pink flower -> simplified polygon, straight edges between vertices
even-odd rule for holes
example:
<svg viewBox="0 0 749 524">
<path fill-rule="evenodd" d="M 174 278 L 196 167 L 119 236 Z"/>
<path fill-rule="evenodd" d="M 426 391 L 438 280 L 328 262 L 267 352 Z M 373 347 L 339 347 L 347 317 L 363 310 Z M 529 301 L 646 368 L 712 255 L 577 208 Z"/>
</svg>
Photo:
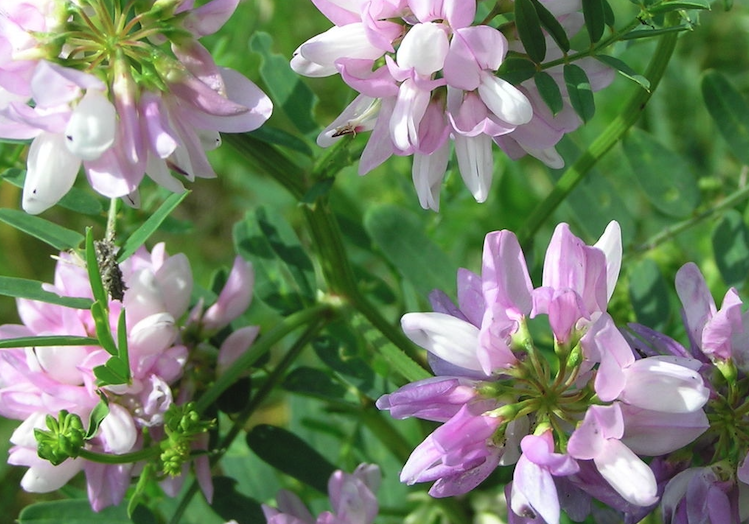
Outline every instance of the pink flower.
<svg viewBox="0 0 749 524">
<path fill-rule="evenodd" d="M 126 288 L 123 301 L 109 301 L 110 324 L 115 341 L 119 315 L 124 307 L 127 327 L 128 355 L 131 379 L 126 384 L 97 386 L 94 368 L 106 364 L 111 355 L 99 346 L 46 347 L 7 349 L 0 353 L 0 415 L 25 421 L 14 434 L 10 463 L 30 467 L 21 486 L 35 492 L 57 490 L 82 468 L 86 474 L 90 501 L 95 511 L 121 502 L 134 474 L 141 470 L 133 464 L 107 466 L 81 459 L 68 459 L 56 467 L 36 455 L 37 444 L 33 428 L 45 429 L 45 417 L 66 410 L 86 421 L 99 400 L 99 390 L 108 396 L 110 412 L 103 420 L 95 437 L 84 444 L 92 451 L 119 455 L 139 450 L 144 446 L 144 432 L 156 441 L 164 436 L 165 414 L 175 404 L 182 404 L 189 400 L 191 385 L 184 383 L 180 386 L 180 398 L 175 398 L 173 389 L 189 365 L 187 342 L 182 340 L 181 318 L 187 322 L 186 332 L 193 333 L 188 312 L 193 281 L 189 262 L 183 254 L 169 256 L 160 243 L 149 253 L 143 247 L 121 265 Z M 97 336 L 91 312 L 19 298 L 18 309 L 23 325 L 0 325 L 0 338 L 47 335 Z M 247 263 L 237 260 L 224 292 L 220 295 L 212 329 L 218 329 L 242 313 L 249 304 L 252 290 L 251 268 Z M 45 290 L 64 296 L 92 298 L 87 272 L 72 254 L 62 253 L 59 258 L 54 284 L 45 284 Z M 225 368 L 250 346 L 258 332 L 256 326 L 236 330 L 228 337 L 219 354 L 219 366 Z M 212 491 L 207 456 L 195 459 L 195 468 L 207 497 Z M 205 449 L 207 434 L 200 434 L 192 444 L 197 449 Z M 176 486 L 182 479 L 172 479 L 166 484 Z"/>
<path fill-rule="evenodd" d="M 299 498 L 294 494 L 284 490 L 280 491 L 276 498 L 278 509 L 266 505 L 262 506 L 268 524 L 372 524 L 379 511 L 378 503 L 375 494 L 379 487 L 381 478 L 379 466 L 364 463 L 359 465 L 351 475 L 339 470 L 335 471 L 328 481 L 328 490 L 332 511 L 326 511 L 322 513 L 315 519 Z"/>
<path fill-rule="evenodd" d="M 207 50 L 196 39 L 216 31 L 230 17 L 237 5 L 236 0 L 214 0 L 196 9 L 186 3 L 179 4 L 179 17 L 162 8 L 157 18 L 142 10 L 151 6 L 131 6 L 126 13 L 108 12 L 105 7 L 84 16 L 96 18 L 100 16 L 125 17 L 92 24 L 79 20 L 83 8 L 75 4 L 63 10 L 58 2 L 40 2 L 34 7 L 0 9 L 0 45 L 16 50 L 8 63 L 0 63 L 0 92 L 0 137 L 16 139 L 34 138 L 28 157 L 28 171 L 24 187 L 23 206 L 28 213 L 39 214 L 59 201 L 72 186 L 82 165 L 93 188 L 108 198 L 125 197 L 133 204 L 138 201 L 137 189 L 145 174 L 174 192 L 184 191 L 181 181 L 170 174 L 171 169 L 191 182 L 196 177 L 215 177 L 204 152 L 220 145 L 220 132 L 246 132 L 257 128 L 271 116 L 272 104 L 262 90 L 236 71 L 218 68 Z M 101 52 L 81 56 L 99 57 L 86 74 L 80 70 L 79 55 L 71 56 L 47 45 L 48 36 L 67 32 L 70 23 L 87 29 L 76 32 L 77 41 Z M 161 51 L 151 53 L 143 50 L 164 43 L 174 24 L 182 24 L 180 39 L 172 43 L 173 58 Z M 130 34 L 99 35 L 96 28 L 123 25 L 132 21 Z M 102 39 L 118 45 L 101 46 Z M 3 96 L 2 88 L 8 89 L 8 97 Z"/>
</svg>

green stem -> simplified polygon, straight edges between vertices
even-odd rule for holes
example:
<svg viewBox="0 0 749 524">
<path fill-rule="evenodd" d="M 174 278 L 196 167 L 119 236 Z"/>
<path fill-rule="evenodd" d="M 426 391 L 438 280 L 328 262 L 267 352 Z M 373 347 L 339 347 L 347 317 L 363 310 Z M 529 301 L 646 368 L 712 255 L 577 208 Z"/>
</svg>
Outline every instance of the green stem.
<svg viewBox="0 0 749 524">
<path fill-rule="evenodd" d="M 254 167 L 277 180 L 297 199 L 301 199 L 306 192 L 305 172 L 297 165 L 289 160 L 285 155 L 272 146 L 255 138 L 249 134 L 224 134 L 221 139 L 233 147 L 244 157 L 252 160 Z"/>
<path fill-rule="evenodd" d="M 268 379 L 234 421 L 230 430 L 222 440 L 220 445 L 211 457 L 211 465 L 219 461 L 229 448 L 231 444 L 243 429 L 247 421 L 259 406 L 268 396 L 285 375 L 289 368 L 301 353 L 304 348 L 309 344 L 319 331 L 330 319 L 322 317 L 315 322 L 309 325 L 307 329 L 288 351 L 282 360 L 268 377 Z M 181 500 L 168 524 L 178 524 L 193 496 L 198 493 L 198 481 L 193 481 L 190 487 Z"/>
<path fill-rule="evenodd" d="M 334 315 L 335 307 L 328 303 L 322 303 L 294 313 L 281 321 L 258 341 L 252 345 L 250 349 L 239 357 L 196 402 L 196 411 L 202 413 L 218 399 L 220 395 L 239 379 L 257 360 L 269 351 L 271 347 L 290 333 L 301 326 L 312 323 L 316 324 L 323 319 L 328 320 Z"/>
<path fill-rule="evenodd" d="M 595 55 L 602 49 L 622 39 L 641 23 L 636 19 L 609 37 L 599 42 L 599 43 L 587 50 L 576 53 L 572 55 L 567 55 L 561 58 L 543 63 L 540 69 L 545 70 L 560 65 L 567 64 L 580 59 Z"/>
<path fill-rule="evenodd" d="M 522 245 L 526 247 L 540 227 L 576 186 L 590 171 L 603 156 L 620 140 L 625 133 L 638 119 L 659 83 L 675 48 L 678 33 L 669 33 L 661 38 L 645 75 L 650 83 L 650 91 L 637 87 L 615 119 L 578 159 L 575 163 L 571 165 L 557 183 L 549 195 L 538 205 L 519 232 L 518 237 Z"/>
<path fill-rule="evenodd" d="M 94 452 L 86 449 L 82 449 L 78 452 L 80 457 L 90 461 L 105 464 L 124 464 L 137 462 L 143 460 L 151 459 L 159 456 L 162 451 L 160 447 L 151 447 L 135 452 L 117 455 Z"/>
<path fill-rule="evenodd" d="M 633 250 L 633 252 L 625 257 L 625 261 L 630 257 L 643 252 L 653 249 L 664 242 L 669 240 L 688 229 L 721 211 L 731 208 L 749 198 L 749 185 L 741 188 L 728 197 L 714 206 L 695 216 L 666 228 Z"/>
<path fill-rule="evenodd" d="M 322 265 L 323 275 L 331 293 L 352 305 L 356 309 L 392 343 L 416 362 L 421 362 L 411 341 L 394 325 L 386 320 L 375 306 L 359 291 L 357 281 L 347 255 L 339 225 L 330 207 L 326 197 L 321 197 L 311 204 L 304 205 L 304 212 L 312 238 L 312 243 L 319 254 L 318 259 Z M 301 168 L 294 164 L 282 153 L 273 147 L 254 138 L 250 135 L 235 135 L 229 134 L 224 137 L 240 154 L 252 161 L 256 167 L 279 182 L 296 198 L 301 200 L 307 192 L 307 178 Z M 345 165 L 344 159 L 351 158 L 348 143 L 341 141 L 319 160 L 313 169 L 313 174 L 319 178 L 327 167 L 331 170 L 326 175 L 331 177 Z"/>
<path fill-rule="evenodd" d="M 118 206 L 119 198 L 111 198 L 110 203 L 106 225 L 105 240 L 112 242 L 114 239 L 116 228 L 116 221 Z"/>
<path fill-rule="evenodd" d="M 232 442 L 243 428 L 246 422 L 284 377 L 289 368 L 299 356 L 304 348 L 311 342 L 318 333 L 330 320 L 329 318 L 320 318 L 317 322 L 310 324 L 302 335 L 287 352 L 262 386 L 235 420 L 232 427 L 222 441 L 219 450 L 212 458 L 212 462 L 218 461 L 228 449 Z"/>
</svg>

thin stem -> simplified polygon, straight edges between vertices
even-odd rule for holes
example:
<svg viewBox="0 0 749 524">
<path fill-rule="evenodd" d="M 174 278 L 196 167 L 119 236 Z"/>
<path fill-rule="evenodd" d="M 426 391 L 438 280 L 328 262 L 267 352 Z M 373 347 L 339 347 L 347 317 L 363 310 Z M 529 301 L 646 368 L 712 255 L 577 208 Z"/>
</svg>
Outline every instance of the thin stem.
<svg viewBox="0 0 749 524">
<path fill-rule="evenodd" d="M 326 198 L 322 196 L 313 203 L 304 206 L 304 212 L 312 238 L 314 247 L 318 251 L 324 277 L 330 292 L 351 304 L 358 311 L 393 344 L 423 367 L 413 344 L 396 326 L 386 320 L 375 306 L 359 291 L 357 282 L 344 245 L 340 228 Z M 241 135 L 225 135 L 225 140 L 263 172 L 277 180 L 296 198 L 301 200 L 307 192 L 307 179 L 302 169 L 292 162 L 282 153 L 273 147 L 247 134 Z M 330 166 L 332 172 L 343 167 L 340 161 L 348 146 L 341 142 L 333 146 L 335 150 L 324 156 L 312 172 L 319 176 L 325 166 Z M 331 176 L 336 173 L 330 172 L 326 175 Z"/>
<path fill-rule="evenodd" d="M 274 147 L 255 138 L 250 134 L 222 134 L 222 139 L 236 149 L 239 153 L 253 161 L 253 166 L 280 182 L 294 197 L 300 200 L 306 192 L 305 185 L 305 175 L 302 169 L 291 161 Z"/>
<path fill-rule="evenodd" d="M 261 404 L 281 381 L 290 367 L 299 356 L 304 348 L 311 342 L 320 330 L 329 322 L 331 318 L 320 318 L 317 322 L 310 324 L 302 335 L 287 352 L 259 390 L 252 398 L 246 407 L 236 418 L 231 429 L 224 438 L 217 453 L 211 459 L 214 463 L 220 459 L 243 428 L 246 422 Z"/>
<path fill-rule="evenodd" d="M 602 49 L 620 40 L 640 24 L 639 20 L 635 19 L 627 25 L 606 39 L 602 40 L 588 50 L 579 52 L 572 55 L 565 55 L 564 57 L 544 63 L 541 66 L 542 71 L 559 65 L 563 65 L 586 57 L 593 56 Z"/>
<path fill-rule="evenodd" d="M 518 236 L 522 245 L 527 248 L 529 243 L 540 227 L 605 154 L 620 140 L 625 133 L 638 119 L 659 84 L 674 50 L 678 37 L 678 33 L 670 33 L 661 38 L 645 75 L 650 83 L 650 91 L 637 87 L 618 115 L 603 132 L 565 173 L 559 180 L 549 195 L 538 205 L 519 232 Z"/>
<path fill-rule="evenodd" d="M 105 464 L 125 464 L 137 462 L 143 460 L 151 459 L 158 456 L 162 451 L 160 447 L 151 447 L 135 452 L 117 455 L 94 452 L 86 449 L 82 449 L 78 452 L 80 457 L 90 461 Z"/>
<path fill-rule="evenodd" d="M 118 198 L 110 198 L 110 204 L 108 212 L 108 216 L 106 225 L 105 240 L 112 242 L 114 240 L 116 227 L 116 222 L 118 206 Z"/>
<path fill-rule="evenodd" d="M 741 188 L 727 198 L 696 216 L 666 228 L 646 241 L 646 242 L 635 248 L 631 254 L 627 255 L 626 259 L 637 254 L 653 249 L 659 245 L 673 238 L 679 234 L 721 211 L 732 207 L 749 198 L 749 185 Z"/>
<path fill-rule="evenodd" d="M 251 400 L 234 421 L 230 430 L 222 440 L 220 446 L 211 456 L 211 464 L 218 462 L 226 452 L 231 444 L 243 429 L 248 419 L 282 379 L 291 365 L 301 353 L 304 348 L 309 344 L 319 331 L 330 319 L 322 317 L 314 323 L 309 325 L 307 329 L 289 350 L 270 375 L 261 389 L 253 396 Z M 194 480 L 188 491 L 182 498 L 169 523 L 174 524 L 178 523 L 191 500 L 198 490 L 198 482 Z"/>
<path fill-rule="evenodd" d="M 316 323 L 323 319 L 329 320 L 335 312 L 334 306 L 328 303 L 322 303 L 294 313 L 281 321 L 258 341 L 252 345 L 250 349 L 239 357 L 196 402 L 195 410 L 201 414 L 218 399 L 220 395 L 239 379 L 244 372 L 261 357 L 269 351 L 272 346 L 296 329 L 306 324 Z"/>
</svg>

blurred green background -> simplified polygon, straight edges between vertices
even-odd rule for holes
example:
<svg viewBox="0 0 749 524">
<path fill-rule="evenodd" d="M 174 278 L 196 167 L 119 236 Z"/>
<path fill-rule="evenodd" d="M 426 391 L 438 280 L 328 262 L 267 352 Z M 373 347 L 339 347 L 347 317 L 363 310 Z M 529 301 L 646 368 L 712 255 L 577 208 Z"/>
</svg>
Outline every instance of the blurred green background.
<svg viewBox="0 0 749 524">
<path fill-rule="evenodd" d="M 648 132 L 683 161 L 683 176 L 697 179 L 698 203 L 687 216 L 677 217 L 663 213 L 650 199 L 620 145 L 615 147 L 537 235 L 533 252 L 527 254 L 535 283 L 540 283 L 540 269 L 546 244 L 556 223 L 566 221 L 587 241 L 595 241 L 611 218 L 621 221 L 625 243 L 625 263 L 611 310 L 618 322 L 649 320 L 650 325 L 679 336 L 680 322 L 673 286 L 674 273 L 688 260 L 698 263 L 718 301 L 730 285 L 743 289 L 746 279 L 726 283 L 715 262 L 716 243 L 726 243 L 725 236 L 714 235 L 725 213 L 713 214 L 654 247 L 642 248 L 651 238 L 666 228 L 704 213 L 747 184 L 747 170 L 730 151 L 706 109 L 700 89 L 701 76 L 709 69 L 720 70 L 749 101 L 749 5 L 739 0 L 728 13 L 718 1 L 695 21 L 694 31 L 682 34 L 666 75 L 636 127 Z M 527 158 L 514 163 L 497 152 L 493 188 L 487 203 L 477 204 L 465 188 L 453 163 L 443 188 L 440 214 L 420 209 L 411 181 L 410 159 L 395 157 L 365 177 L 358 177 L 355 164 L 338 174 L 331 195 L 332 206 L 341 218 L 350 256 L 358 266 L 382 279 L 395 290 L 398 300 L 382 306 L 384 314 L 395 322 L 404 311 L 429 309 L 426 297 L 362 236 L 361 225 L 366 217 L 384 204 L 397 205 L 401 214 L 412 219 L 444 253 L 442 273 L 453 276 L 442 285 L 447 294 L 455 296 L 455 272 L 459 266 L 479 271 L 482 240 L 487 231 L 520 228 L 533 208 L 549 192 L 558 173 L 552 173 L 538 161 Z M 233 257 L 232 225 L 260 205 L 281 213 L 297 231 L 303 243 L 313 252 L 298 205 L 277 183 L 260 175 L 226 144 L 210 155 L 219 178 L 198 181 L 190 185 L 191 194 L 148 244 L 164 240 L 170 253 L 187 253 L 197 281 L 207 288 L 216 269 L 230 267 Z M 217 34 L 202 39 L 220 65 L 235 68 L 265 88 L 259 74 L 261 56 L 250 49 L 250 39 L 259 31 L 272 35 L 272 52 L 288 59 L 299 44 L 331 26 L 309 0 L 242 0 L 233 18 Z M 0 275 L 51 281 L 54 265 L 51 248 L 0 223 Z M 224 462 L 223 473 L 238 479 L 240 492 L 262 501 L 271 500 L 280 484 L 289 484 L 251 454 L 240 440 Z M 592 122 L 566 138 L 559 148 L 566 158 L 587 147 L 619 112 L 623 101 L 637 86 L 619 75 L 611 87 L 596 95 L 597 112 Z M 26 494 L 18 486 L 25 469 L 8 466 L 0 459 L 0 522 L 11 522 L 26 504 L 60 496 Z M 326 126 L 354 96 L 338 77 L 303 80 L 317 97 L 315 116 L 320 127 Z M 295 428 L 314 417 L 315 403 L 275 398 L 257 421 L 290 422 Z M 617 43 L 611 53 L 642 73 L 654 46 L 652 41 L 641 40 Z M 101 229 L 106 216 L 88 217 L 53 208 L 42 216 L 77 231 L 94 221 Z M 125 211 L 126 222 L 137 225 L 165 196 L 151 184 L 143 188 L 143 209 Z M 280 316 L 257 299 L 244 319 L 267 330 Z M 646 301 L 632 282 L 647 274 L 664 294 L 660 302 Z M 199 523 L 224 522 L 197 501 L 183 521 Z M 20 208 L 20 189 L 4 182 L 0 186 L 0 207 Z M 405 493 L 392 478 L 400 465 L 383 455 L 392 486 L 382 504 Z M 0 296 L 0 320 L 4 323 L 18 323 L 14 300 Z M 621 24 L 638 12 L 628 0 L 611 0 Z M 338 456 L 337 440 L 320 432 L 320 450 L 334 462 Z M 4 457 L 15 422 L 2 420 L 0 426 L 0 457 Z M 268 125 L 295 132 L 288 116 L 277 109 Z M 746 227 L 749 209 L 744 201 L 732 207 Z M 313 131 L 303 139 L 318 153 Z M 636 316 L 631 301 L 647 302 Z M 79 478 L 68 493 L 76 494 L 83 484 Z M 13 148 L 5 144 L 0 154 L 7 158 Z M 82 176 L 77 187 L 90 191 Z M 367 134 L 354 138 L 363 146 Z M 311 161 L 297 154 L 300 163 Z"/>
</svg>

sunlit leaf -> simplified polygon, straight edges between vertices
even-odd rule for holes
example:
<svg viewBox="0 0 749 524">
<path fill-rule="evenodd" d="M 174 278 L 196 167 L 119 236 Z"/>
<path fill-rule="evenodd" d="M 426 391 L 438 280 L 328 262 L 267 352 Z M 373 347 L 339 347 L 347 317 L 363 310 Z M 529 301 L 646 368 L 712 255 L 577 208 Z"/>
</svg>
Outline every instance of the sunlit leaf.
<svg viewBox="0 0 749 524">
<path fill-rule="evenodd" d="M 89 421 L 88 428 L 85 439 L 89 440 L 95 436 L 101 423 L 109 413 L 109 405 L 102 393 L 102 400 L 94 407 L 89 416 Z"/>
<path fill-rule="evenodd" d="M 26 279 L 0 276 L 0 295 L 30 299 L 77 309 L 89 309 L 93 303 L 92 299 L 84 298 L 63 297 L 53 293 L 43 290 L 41 282 Z"/>
<path fill-rule="evenodd" d="M 648 200 L 662 212 L 670 216 L 682 218 L 687 216 L 699 205 L 700 193 L 696 177 L 689 164 L 684 158 L 663 146 L 652 136 L 638 128 L 632 128 L 622 143 L 625 154 L 633 172 Z"/>
<path fill-rule="evenodd" d="M 88 227 L 86 231 L 85 259 L 87 272 L 94 299 L 99 303 L 99 307 L 105 311 L 108 309 L 108 295 L 104 289 L 94 242 L 92 228 Z M 108 320 L 106 320 L 107 324 L 108 327 Z"/>
<path fill-rule="evenodd" d="M 749 104 L 732 84 L 720 73 L 716 71 L 708 71 L 704 76 L 702 82 L 702 92 L 704 100 L 709 112 L 715 121 L 717 129 L 728 143 L 734 155 L 745 165 L 749 165 Z"/>
<path fill-rule="evenodd" d="M 121 249 L 118 258 L 118 262 L 122 262 L 131 256 L 141 246 L 145 243 L 171 213 L 186 197 L 189 193 L 189 190 L 182 193 L 175 193 L 166 198 L 159 208 L 135 231 L 128 237 Z"/>
<path fill-rule="evenodd" d="M 67 346 L 74 346 L 95 345 L 99 344 L 97 339 L 88 337 L 68 336 L 40 336 L 38 337 L 24 337 L 5 339 L 0 339 L 0 349 L 32 347 Z"/>
<path fill-rule="evenodd" d="M 533 77 L 537 73 L 536 65 L 532 62 L 524 58 L 514 57 L 509 57 L 503 61 L 498 72 L 498 76 L 514 85 L 518 85 L 524 81 Z"/>
<path fill-rule="evenodd" d="M 650 7 L 646 10 L 653 15 L 657 15 L 678 10 L 710 10 L 711 8 L 708 0 L 671 0 L 658 3 L 658 4 Z"/>
<path fill-rule="evenodd" d="M 749 274 L 749 231 L 741 215 L 737 210 L 728 210 L 712 232 L 712 243 L 715 260 L 721 275 L 726 285 L 741 289 Z"/>
<path fill-rule="evenodd" d="M 564 67 L 564 76 L 565 82 L 572 107 L 584 122 L 591 120 L 595 112 L 595 104 L 593 94 L 588 76 L 583 69 L 574 64 L 566 64 Z"/>
<path fill-rule="evenodd" d="M 533 4 L 541 24 L 547 31 L 563 52 L 569 51 L 570 45 L 568 37 L 563 27 L 557 18 L 538 0 L 533 0 Z"/>
<path fill-rule="evenodd" d="M 293 230 L 280 215 L 264 207 L 259 207 L 255 214 L 260 229 L 267 239 L 268 243 L 280 260 L 284 262 L 300 291 L 301 295 L 311 302 L 315 298 L 314 283 L 314 269 L 311 261 L 302 246 Z"/>
<path fill-rule="evenodd" d="M 268 305 L 285 315 L 303 308 L 304 302 L 300 294 L 287 280 L 281 271 L 281 263 L 255 218 L 253 213 L 249 213 L 245 219 L 236 223 L 233 229 L 233 237 L 236 252 L 245 259 L 252 262 L 255 275 L 254 295 Z"/>
<path fill-rule="evenodd" d="M 132 524 L 124 506 L 116 507 L 108 507 L 98 512 L 93 511 L 87 499 L 78 499 L 74 500 L 64 500 L 41 502 L 25 507 L 19 515 L 19 524 L 127 524 Z"/>
<path fill-rule="evenodd" d="M 319 126 L 313 118 L 313 110 L 318 98 L 301 80 L 299 75 L 290 68 L 288 57 L 270 52 L 273 42 L 272 36 L 267 33 L 255 32 L 250 41 L 250 49 L 260 54 L 263 58 L 263 62 L 260 68 L 260 74 L 276 107 L 283 110 L 301 133 L 306 134 L 319 130 Z"/>
<path fill-rule="evenodd" d="M 0 221 L 5 223 L 25 233 L 46 243 L 56 249 L 61 251 L 78 247 L 84 239 L 83 235 L 77 232 L 63 227 L 37 216 L 31 215 L 19 210 L 5 208 L 0 210 Z"/>
<path fill-rule="evenodd" d="M 409 211 L 394 205 L 385 204 L 369 208 L 364 218 L 364 228 L 389 261 L 396 267 L 403 277 L 409 280 L 424 298 L 434 289 L 450 286 L 455 280 L 456 267 L 426 234 L 418 217 Z"/>
<path fill-rule="evenodd" d="M 671 311 L 668 293 L 668 287 L 657 264 L 653 260 L 646 258 L 633 266 L 629 274 L 629 296 L 638 322 L 653 329 L 662 330 L 666 328 Z"/>
</svg>

